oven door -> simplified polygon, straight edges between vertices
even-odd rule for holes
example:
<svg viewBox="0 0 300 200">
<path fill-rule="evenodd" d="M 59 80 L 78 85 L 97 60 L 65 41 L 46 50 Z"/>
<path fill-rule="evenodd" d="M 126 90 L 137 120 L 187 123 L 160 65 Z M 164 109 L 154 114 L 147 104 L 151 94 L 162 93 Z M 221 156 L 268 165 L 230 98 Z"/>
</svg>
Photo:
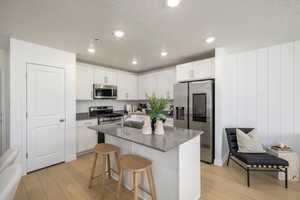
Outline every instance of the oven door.
<svg viewBox="0 0 300 200">
<path fill-rule="evenodd" d="M 104 86 L 94 85 L 94 93 L 93 91 L 94 95 L 93 94 L 94 98 L 95 99 L 113 99 L 117 98 L 117 87 L 115 86 Z"/>
</svg>

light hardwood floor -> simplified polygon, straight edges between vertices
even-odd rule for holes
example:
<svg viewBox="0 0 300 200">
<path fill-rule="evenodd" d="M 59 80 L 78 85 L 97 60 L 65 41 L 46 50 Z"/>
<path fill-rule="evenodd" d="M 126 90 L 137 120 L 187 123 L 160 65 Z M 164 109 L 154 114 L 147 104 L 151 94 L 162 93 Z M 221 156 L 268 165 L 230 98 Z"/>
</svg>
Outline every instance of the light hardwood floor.
<svg viewBox="0 0 300 200">
<path fill-rule="evenodd" d="M 76 161 L 60 164 L 31 173 L 23 177 L 16 194 L 15 200 L 95 200 L 115 200 L 115 192 L 117 188 L 116 182 L 112 180 L 107 180 L 105 186 L 104 193 L 101 193 L 100 185 L 100 181 L 96 179 L 92 189 L 88 189 L 89 178 L 92 165 L 93 158 L 92 154 L 79 157 Z M 290 182 L 287 190 L 283 187 L 283 183 L 277 180 L 268 174 L 258 173 L 251 175 L 251 188 L 245 186 L 245 173 L 238 167 L 232 163 L 229 168 L 225 167 L 210 166 L 205 164 L 202 165 L 202 196 L 201 200 L 300 200 L 300 183 Z M 121 192 L 121 200 L 131 200 L 134 194 L 124 189 Z"/>
</svg>

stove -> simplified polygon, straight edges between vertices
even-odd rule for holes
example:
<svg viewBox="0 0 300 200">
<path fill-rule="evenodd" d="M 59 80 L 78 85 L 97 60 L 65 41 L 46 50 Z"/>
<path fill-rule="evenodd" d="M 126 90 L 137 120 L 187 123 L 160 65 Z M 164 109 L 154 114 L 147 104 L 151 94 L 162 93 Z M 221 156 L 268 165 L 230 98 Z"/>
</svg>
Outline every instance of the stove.
<svg viewBox="0 0 300 200">
<path fill-rule="evenodd" d="M 92 117 L 97 117 L 98 121 L 98 125 L 102 126 L 109 125 L 118 125 L 123 126 L 123 120 L 124 114 L 120 112 L 114 112 L 113 107 L 111 106 L 96 106 L 94 107 L 89 107 L 89 115 Z M 98 143 L 105 143 L 105 136 L 103 133 L 99 132 L 98 133 Z"/>
</svg>

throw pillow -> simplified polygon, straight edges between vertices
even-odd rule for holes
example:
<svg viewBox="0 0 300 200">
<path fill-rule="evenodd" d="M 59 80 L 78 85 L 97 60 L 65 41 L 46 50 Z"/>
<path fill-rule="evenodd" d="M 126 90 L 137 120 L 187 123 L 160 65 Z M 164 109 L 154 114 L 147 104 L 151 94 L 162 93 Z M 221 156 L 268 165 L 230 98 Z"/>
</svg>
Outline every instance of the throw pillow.
<svg viewBox="0 0 300 200">
<path fill-rule="evenodd" d="M 239 147 L 239 148 L 238 152 L 249 153 L 261 153 L 265 152 L 265 151 L 256 133 L 256 130 L 254 129 L 250 132 L 247 134 L 240 130 L 241 129 L 236 129 L 237 142 Z"/>
</svg>

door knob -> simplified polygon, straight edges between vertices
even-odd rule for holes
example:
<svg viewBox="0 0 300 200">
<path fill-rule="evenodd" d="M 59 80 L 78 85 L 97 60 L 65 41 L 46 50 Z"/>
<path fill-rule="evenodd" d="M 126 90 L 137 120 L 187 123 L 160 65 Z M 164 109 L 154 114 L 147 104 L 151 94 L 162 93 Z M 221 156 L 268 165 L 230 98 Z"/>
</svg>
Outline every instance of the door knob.
<svg viewBox="0 0 300 200">
<path fill-rule="evenodd" d="M 66 119 L 60 119 L 59 122 L 61 122 L 61 123 L 66 121 L 64 120 Z"/>
</svg>

